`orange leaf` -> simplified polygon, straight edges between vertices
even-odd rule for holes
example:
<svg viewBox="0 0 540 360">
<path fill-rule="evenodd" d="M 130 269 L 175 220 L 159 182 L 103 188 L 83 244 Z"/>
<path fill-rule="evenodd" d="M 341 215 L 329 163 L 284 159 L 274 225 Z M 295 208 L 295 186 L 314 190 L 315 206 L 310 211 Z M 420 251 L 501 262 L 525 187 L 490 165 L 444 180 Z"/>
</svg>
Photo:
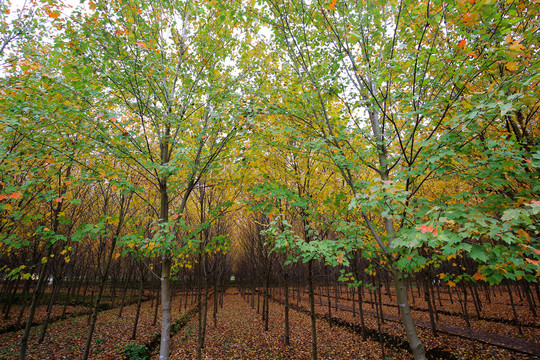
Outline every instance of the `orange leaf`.
<svg viewBox="0 0 540 360">
<path fill-rule="evenodd" d="M 0 201 L 1 201 L 7 198 L 8 197 L 4 194 L 1 194 L 0 197 Z"/>
<path fill-rule="evenodd" d="M 464 46 L 465 48 L 467 42 L 465 41 L 467 40 L 462 40 L 458 42 L 458 48 L 463 49 L 464 49 Z"/>
<path fill-rule="evenodd" d="M 335 6 L 337 2 L 337 0 L 333 0 L 331 4 L 329 4 L 329 9 L 331 10 L 335 10 Z"/>
<path fill-rule="evenodd" d="M 482 280 L 484 277 L 484 275 L 483 275 L 478 272 L 475 275 L 474 273 L 474 278 L 477 280 Z"/>
<path fill-rule="evenodd" d="M 518 235 L 519 235 L 527 240 L 527 242 L 530 242 L 530 236 L 525 230 L 521 229 L 518 230 Z"/>
<path fill-rule="evenodd" d="M 8 196 L 9 198 L 17 200 L 21 198 L 22 196 L 22 192 L 20 191 L 16 191 L 18 192 L 15 192 Z"/>
<path fill-rule="evenodd" d="M 540 260 L 535 260 L 537 261 L 527 258 L 525 260 L 530 263 L 534 265 L 538 266 L 540 262 Z"/>
<path fill-rule="evenodd" d="M 456 286 L 455 282 L 451 281 L 448 281 L 448 286 L 451 287 L 455 287 Z"/>
<path fill-rule="evenodd" d="M 57 12 L 46 10 L 45 11 L 49 17 L 53 18 L 54 19 L 58 18 L 59 17 L 59 13 Z"/>
</svg>

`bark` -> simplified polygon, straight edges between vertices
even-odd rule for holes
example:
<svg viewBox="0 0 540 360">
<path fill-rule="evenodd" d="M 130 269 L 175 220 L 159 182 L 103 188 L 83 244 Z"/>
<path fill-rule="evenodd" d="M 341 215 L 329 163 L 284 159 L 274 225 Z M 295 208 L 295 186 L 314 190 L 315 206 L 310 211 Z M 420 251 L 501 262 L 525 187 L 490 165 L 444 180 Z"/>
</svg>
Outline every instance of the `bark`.
<svg viewBox="0 0 540 360">
<path fill-rule="evenodd" d="M 523 335 L 523 333 L 519 319 L 517 314 L 514 300 L 512 292 L 509 284 L 507 282 L 507 288 L 510 298 L 511 305 L 514 317 L 515 324 L 518 329 L 519 334 L 522 335 Z"/>
<path fill-rule="evenodd" d="M 311 329 L 312 337 L 312 360 L 317 360 L 318 356 L 317 355 L 317 343 L 316 324 L 315 301 L 313 281 L 313 273 L 312 266 L 313 260 L 309 260 L 308 265 L 308 284 L 310 304 Z"/>
<path fill-rule="evenodd" d="M 170 280 L 171 260 L 168 255 L 162 255 L 162 266 L 161 289 L 162 316 L 161 323 L 160 355 L 159 360 L 167 360 L 169 356 L 170 331 L 171 325 L 171 314 L 170 291 Z"/>
<path fill-rule="evenodd" d="M 285 273 L 284 297 L 285 297 L 285 328 L 285 335 L 284 333 L 285 341 L 285 345 L 288 346 L 290 345 L 290 339 L 289 318 L 289 290 L 288 279 L 288 275 L 289 274 Z"/>
<path fill-rule="evenodd" d="M 14 289 L 10 292 L 9 297 L 4 307 L 3 311 L 5 312 L 4 319 L 9 319 L 10 315 L 10 312 L 14 298 L 17 294 L 20 281 L 20 278 L 17 278 L 15 282 Z"/>
<path fill-rule="evenodd" d="M 56 284 L 56 280 L 55 282 L 52 294 L 48 305 L 46 317 L 44 323 L 43 322 L 41 333 L 37 343 L 41 344 L 44 340 L 53 309 L 57 297 L 60 290 L 60 284 Z"/>
<path fill-rule="evenodd" d="M 430 323 L 432 331 L 432 333 L 435 337 L 438 336 L 437 331 L 432 304 L 430 297 L 429 284 L 430 279 L 426 276 L 425 280 L 424 281 L 424 300 L 425 300 L 428 307 L 428 310 L 430 319 Z"/>
<path fill-rule="evenodd" d="M 144 290 L 144 280 L 142 275 L 141 273 L 141 277 L 139 287 L 139 291 L 137 305 L 135 317 L 131 336 L 130 340 L 136 340 L 136 334 L 140 312 L 142 302 L 142 298 Z"/>
<path fill-rule="evenodd" d="M 407 298 L 407 294 L 405 288 L 402 274 L 396 269 L 392 268 L 392 274 L 399 308 L 402 320 L 411 350 L 415 359 L 416 360 L 424 360 L 426 359 L 424 346 L 418 337 Z"/>
<path fill-rule="evenodd" d="M 33 295 L 28 317 L 23 335 L 21 339 L 20 349 L 19 354 L 19 360 L 25 360 L 27 347 L 33 320 L 38 303 L 40 294 L 42 291 L 45 281 L 47 266 L 48 262 L 44 262 L 41 267 L 36 288 Z M 52 251 L 52 247 L 48 247 L 46 258 L 48 259 Z"/>
</svg>

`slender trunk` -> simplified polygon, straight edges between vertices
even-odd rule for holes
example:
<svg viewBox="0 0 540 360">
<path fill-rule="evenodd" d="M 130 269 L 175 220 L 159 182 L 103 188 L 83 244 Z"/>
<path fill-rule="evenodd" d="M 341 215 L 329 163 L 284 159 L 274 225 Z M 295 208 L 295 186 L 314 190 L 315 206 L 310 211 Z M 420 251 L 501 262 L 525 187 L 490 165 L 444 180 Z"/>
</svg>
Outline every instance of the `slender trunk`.
<svg viewBox="0 0 540 360">
<path fill-rule="evenodd" d="M 17 278 L 15 282 L 14 289 L 10 292 L 9 297 L 3 309 L 5 313 L 4 319 L 9 319 L 10 315 L 10 311 L 12 306 L 13 301 L 18 291 L 19 284 L 20 282 L 20 278 Z"/>
<path fill-rule="evenodd" d="M 157 318 L 160 302 L 160 294 L 159 289 L 156 293 L 155 301 L 154 316 L 152 326 L 155 326 L 157 323 Z"/>
<path fill-rule="evenodd" d="M 100 302 L 103 294 L 104 284 L 106 280 L 105 275 L 98 289 L 98 292 L 96 296 L 91 315 L 87 335 L 84 352 L 82 359 L 86 360 L 88 359 L 92 342 L 93 333 L 96 325 Z"/>
<path fill-rule="evenodd" d="M 20 309 L 16 324 L 17 329 L 20 326 L 24 312 L 27 306 L 28 301 L 28 297 L 32 280 L 28 279 L 27 281 L 26 279 L 25 285 L 23 291 L 23 298 L 22 305 Z"/>
<path fill-rule="evenodd" d="M 39 297 L 45 283 L 45 278 L 47 267 L 48 262 L 44 262 L 41 267 L 35 291 L 33 295 L 28 318 L 26 324 L 26 325 L 21 341 L 19 355 L 19 360 L 25 360 L 27 347 L 33 320 L 38 303 Z M 52 252 L 52 246 L 48 248 L 46 258 L 47 259 L 49 258 Z"/>
<path fill-rule="evenodd" d="M 214 284 L 214 289 L 213 308 L 213 322 L 215 329 L 217 326 L 217 313 L 219 298 L 220 293 L 218 289 L 219 289 L 219 284 L 217 279 L 216 282 Z"/>
<path fill-rule="evenodd" d="M 311 326 L 312 338 L 312 360 L 317 360 L 317 343 L 316 324 L 315 303 L 315 299 L 313 283 L 313 275 L 312 266 L 313 260 L 309 260 L 308 265 L 308 282 L 310 305 Z"/>
<path fill-rule="evenodd" d="M 430 297 L 429 284 L 429 280 L 426 275 L 426 277 L 424 281 L 424 299 L 428 307 L 428 310 L 430 319 L 430 323 L 432 331 L 433 336 L 438 336 L 436 326 L 432 304 Z"/>
<path fill-rule="evenodd" d="M 384 359 L 385 357 L 384 341 L 381 326 L 382 318 L 379 309 L 382 305 L 382 301 L 380 298 L 380 292 L 375 289 L 373 292 L 374 292 L 375 299 L 377 327 L 378 331 L 379 341 L 381 345 L 381 359 Z M 376 298 L 379 297 L 379 299 Z"/>
<path fill-rule="evenodd" d="M 44 340 L 49 322 L 50 320 L 53 308 L 56 301 L 57 296 L 60 290 L 60 284 L 56 284 L 56 282 L 55 281 L 55 286 L 53 286 L 53 291 L 48 305 L 46 317 L 44 323 L 43 322 L 41 333 L 37 343 L 41 344 Z"/>
<path fill-rule="evenodd" d="M 402 320 L 411 350 L 415 359 L 416 360 L 424 360 L 426 359 L 424 346 L 419 338 L 415 327 L 407 297 L 402 274 L 396 269 L 392 267 L 392 275 L 394 280 L 394 284 L 399 307 Z"/>
<path fill-rule="evenodd" d="M 144 290 L 144 280 L 142 275 L 141 273 L 141 277 L 139 285 L 139 291 L 137 305 L 135 317 L 131 336 L 130 340 L 136 340 L 136 333 L 139 319 L 141 306 L 142 302 L 142 298 Z"/>
<path fill-rule="evenodd" d="M 470 284 L 468 284 L 471 291 L 471 295 L 478 320 L 480 320 L 482 319 L 481 314 L 481 310 L 478 301 L 477 296 L 476 298 L 475 293 L 472 284 L 468 283 Z"/>
<path fill-rule="evenodd" d="M 523 291 L 524 292 L 529 306 L 529 309 L 535 318 L 536 317 L 538 316 L 535 307 L 537 305 L 535 305 L 533 297 L 531 295 L 529 284 L 522 283 Z"/>
<path fill-rule="evenodd" d="M 439 319 L 439 316 L 436 303 L 435 296 L 435 292 L 433 288 L 433 281 L 430 280 L 432 279 L 428 279 L 428 284 L 430 292 L 432 309 L 435 316 L 435 319 L 438 323 Z"/>
<path fill-rule="evenodd" d="M 164 254 L 162 257 L 162 266 L 161 289 L 161 299 L 162 309 L 161 328 L 160 351 L 159 360 L 167 360 L 169 356 L 170 330 L 171 326 L 171 315 L 170 292 L 170 282 L 171 260 L 168 255 Z"/>
<path fill-rule="evenodd" d="M 363 285 L 359 285 L 361 286 L 358 289 L 358 290 L 359 312 L 361 321 L 361 335 L 363 340 L 366 340 L 367 338 L 363 308 Z"/>
<path fill-rule="evenodd" d="M 201 269 L 202 265 L 202 256 L 203 255 L 199 254 L 198 271 L 198 277 L 197 284 L 198 292 L 197 296 L 198 310 L 198 331 L 197 354 L 197 359 L 200 360 L 202 359 L 202 342 L 203 316 L 202 311 L 203 313 L 202 298 L 202 273 Z"/>
<path fill-rule="evenodd" d="M 66 313 L 68 304 L 69 304 L 70 298 L 73 291 L 73 287 L 72 286 L 68 286 L 68 292 L 66 296 L 66 299 L 64 303 L 64 307 L 63 308 L 61 317 L 64 317 Z"/>
<path fill-rule="evenodd" d="M 507 287 L 510 299 L 512 309 L 514 317 L 515 324 L 518 329 L 519 334 L 522 335 L 523 335 L 523 333 L 519 319 L 517 314 L 513 296 L 511 289 L 509 284 L 507 282 Z"/>
<path fill-rule="evenodd" d="M 108 276 L 110 266 L 116 243 L 116 237 L 112 242 L 111 248 L 108 255 L 106 260 L 105 265 L 98 288 L 98 292 L 96 296 L 92 311 L 88 330 L 87 335 L 85 347 L 82 359 L 87 360 L 89 355 L 92 342 L 93 333 L 94 331 L 98 315 L 100 302 L 103 295 L 104 290 Z M 116 236 L 118 235 L 118 228 Z"/>
<path fill-rule="evenodd" d="M 290 345 L 290 339 L 289 318 L 289 290 L 288 279 L 288 275 L 289 274 L 285 273 L 284 298 L 285 296 L 285 336 L 285 345 L 288 346 Z"/>
<path fill-rule="evenodd" d="M 379 302 L 379 308 L 381 321 L 381 325 L 385 323 L 384 319 L 384 315 L 382 307 L 383 306 L 382 295 L 382 284 L 380 281 L 377 285 L 376 291 L 378 292 Z M 379 275 L 379 279 L 381 282 L 381 279 Z"/>
<path fill-rule="evenodd" d="M 467 292 L 465 287 L 463 285 L 464 296 L 464 300 L 462 300 L 461 295 L 460 297 L 459 291 L 456 290 L 456 292 L 458 296 L 459 301 L 462 307 L 463 313 L 464 318 L 466 323 L 467 328 L 470 328 L 470 323 L 467 306 Z"/>
<path fill-rule="evenodd" d="M 326 287 L 327 293 L 327 301 L 328 317 L 328 321 L 329 327 L 332 327 L 332 319 L 331 302 L 330 287 L 329 282 Z M 325 269 L 326 271 L 326 268 Z"/>
<path fill-rule="evenodd" d="M 119 319 L 120 318 L 122 317 L 123 307 L 124 309 L 126 295 L 128 286 L 131 279 L 131 271 L 130 273 L 127 277 L 126 280 L 122 294 L 122 297 L 118 315 Z"/>
</svg>

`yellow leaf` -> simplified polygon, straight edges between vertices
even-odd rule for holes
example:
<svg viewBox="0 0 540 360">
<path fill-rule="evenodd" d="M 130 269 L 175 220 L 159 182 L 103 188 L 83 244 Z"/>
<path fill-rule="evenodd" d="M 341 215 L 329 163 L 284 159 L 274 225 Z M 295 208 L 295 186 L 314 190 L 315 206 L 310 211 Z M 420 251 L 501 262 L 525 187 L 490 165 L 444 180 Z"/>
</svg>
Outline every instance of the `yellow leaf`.
<svg viewBox="0 0 540 360">
<path fill-rule="evenodd" d="M 517 67 L 517 66 L 516 62 L 512 61 L 511 62 L 507 62 L 505 66 L 506 69 L 512 72 L 516 71 Z"/>
<path fill-rule="evenodd" d="M 513 42 L 512 45 L 509 46 L 509 49 L 513 51 L 521 51 L 525 49 L 525 45 L 524 47 L 520 42 L 516 40 L 516 41 Z"/>
<path fill-rule="evenodd" d="M 449 287 L 455 287 L 456 286 L 455 282 L 451 281 L 449 281 L 448 284 Z"/>
<path fill-rule="evenodd" d="M 22 275 L 22 278 L 28 280 L 31 276 L 31 274 L 30 273 L 26 273 Z"/>
</svg>

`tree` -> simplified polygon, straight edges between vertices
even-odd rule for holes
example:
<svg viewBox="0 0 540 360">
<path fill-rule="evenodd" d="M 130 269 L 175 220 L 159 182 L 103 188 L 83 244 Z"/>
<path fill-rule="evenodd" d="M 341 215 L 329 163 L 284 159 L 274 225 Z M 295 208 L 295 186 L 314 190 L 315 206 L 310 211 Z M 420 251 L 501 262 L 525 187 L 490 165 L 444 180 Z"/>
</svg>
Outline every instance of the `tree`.
<svg viewBox="0 0 540 360">
<path fill-rule="evenodd" d="M 82 66 L 69 68 L 72 76 L 97 74 L 92 81 L 99 82 L 101 95 L 108 105 L 94 103 L 96 131 L 87 133 L 104 151 L 114 154 L 154 187 L 159 196 L 158 206 L 153 207 L 158 221 L 153 240 L 157 245 L 154 251 L 162 255 L 161 290 L 162 317 L 160 359 L 168 359 L 169 353 L 170 323 L 170 292 L 171 260 L 175 251 L 174 234 L 170 231 L 186 209 L 187 202 L 194 188 L 207 172 L 217 167 L 228 143 L 238 130 L 236 117 L 229 104 L 235 101 L 232 64 L 228 63 L 238 43 L 234 36 L 233 6 L 211 1 L 196 5 L 182 1 L 144 3 L 140 2 L 120 3 L 99 2 L 91 4 L 89 13 L 75 12 L 68 26 L 69 45 L 73 50 L 73 56 L 80 59 Z M 220 16 L 208 17 L 215 5 L 220 9 Z M 171 202 L 178 218 L 169 220 Z"/>
<path fill-rule="evenodd" d="M 467 182 L 474 174 L 468 161 L 458 165 L 454 161 L 464 158 L 472 149 L 471 143 L 509 107 L 508 102 L 487 100 L 497 92 L 491 88 L 481 93 L 474 91 L 477 81 L 502 64 L 509 72 L 515 70 L 510 51 L 524 52 L 527 47 L 522 41 L 534 48 L 531 29 L 526 26 L 515 29 L 512 23 L 538 20 L 519 4 L 505 4 L 464 2 L 446 3 L 436 1 L 416 2 L 372 2 L 362 3 L 339 2 L 261 1 L 260 18 L 273 28 L 275 50 L 282 58 L 274 73 L 288 91 L 266 95 L 268 111 L 285 115 L 312 137 L 311 147 L 327 155 L 351 190 L 351 197 L 346 211 L 354 211 L 362 220 L 361 227 L 375 242 L 369 243 L 362 238 L 350 238 L 353 246 L 370 244 L 388 265 L 393 277 L 399 307 L 411 349 L 416 359 L 425 359 L 425 351 L 414 327 L 403 282 L 403 274 L 422 266 L 427 260 L 418 254 L 418 248 L 424 245 L 447 254 L 463 251 L 474 259 L 487 259 L 476 243 L 462 242 L 465 231 L 497 237 L 485 224 L 486 220 L 512 246 L 524 243 L 513 235 L 505 221 L 513 221 L 516 226 L 532 229 L 536 226 L 531 218 L 538 210 L 533 202 L 528 207 L 505 202 L 506 212 L 497 211 L 497 205 L 483 202 L 473 211 L 464 208 L 462 204 L 473 197 L 482 196 L 482 190 L 475 194 L 458 193 L 446 198 L 430 199 L 421 193 L 433 179 L 459 177 Z M 537 64 L 534 60 L 524 67 L 524 90 L 534 78 Z M 501 170 L 490 161 L 483 168 L 501 182 Z M 500 153 L 505 159 L 522 157 L 522 152 L 508 149 Z M 524 32 L 505 42 L 501 40 L 510 31 Z M 483 114 L 490 120 L 482 124 L 476 121 L 478 114 Z M 469 223 L 472 211 L 481 220 Z M 528 255 L 533 256 L 534 248 L 529 248 Z M 530 59 L 535 56 L 528 51 L 526 56 Z M 452 206 L 458 197 L 459 206 Z M 520 175 L 528 176 L 521 168 Z"/>
</svg>

